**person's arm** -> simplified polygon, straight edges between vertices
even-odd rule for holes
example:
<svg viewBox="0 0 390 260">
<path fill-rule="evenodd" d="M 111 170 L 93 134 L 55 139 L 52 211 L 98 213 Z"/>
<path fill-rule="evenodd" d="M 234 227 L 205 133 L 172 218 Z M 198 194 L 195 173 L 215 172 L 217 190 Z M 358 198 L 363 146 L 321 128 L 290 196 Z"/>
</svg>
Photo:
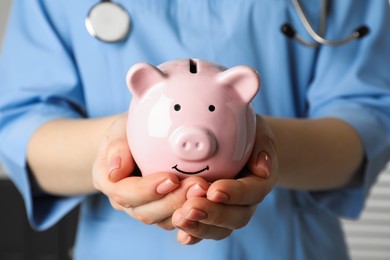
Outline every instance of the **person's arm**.
<svg viewBox="0 0 390 260">
<path fill-rule="evenodd" d="M 73 195 L 91 193 L 96 191 L 93 186 L 91 177 L 92 167 L 97 151 L 99 144 L 104 136 L 106 131 L 118 116 L 112 116 L 98 119 L 61 119 L 52 121 L 44 125 L 37 130 L 32 137 L 28 146 L 27 157 L 29 166 L 38 184 L 42 190 L 48 193 L 58 195 Z"/>
<path fill-rule="evenodd" d="M 349 182 L 362 165 L 364 157 L 364 151 L 362 142 L 354 129 L 346 123 L 338 119 L 333 118 L 315 119 L 298 119 L 276 118 L 269 117 L 264 119 L 270 126 L 275 136 L 275 140 L 279 161 L 279 174 L 278 184 L 282 186 L 294 189 L 309 190 L 325 190 L 343 187 Z"/>
<path fill-rule="evenodd" d="M 361 164 L 363 159 L 363 150 L 361 142 L 355 131 L 347 124 L 337 119 L 322 119 L 318 120 L 273 118 L 269 117 L 265 119 L 273 131 L 279 159 L 279 184 L 286 187 L 297 189 L 317 190 L 335 188 L 344 185 L 350 180 Z M 47 192 L 60 195 L 70 195 L 94 192 L 91 176 L 92 165 L 94 161 L 99 144 L 109 126 L 114 122 L 117 116 L 96 119 L 70 119 L 56 120 L 41 127 L 33 136 L 28 148 L 28 162 L 41 188 Z"/>
</svg>

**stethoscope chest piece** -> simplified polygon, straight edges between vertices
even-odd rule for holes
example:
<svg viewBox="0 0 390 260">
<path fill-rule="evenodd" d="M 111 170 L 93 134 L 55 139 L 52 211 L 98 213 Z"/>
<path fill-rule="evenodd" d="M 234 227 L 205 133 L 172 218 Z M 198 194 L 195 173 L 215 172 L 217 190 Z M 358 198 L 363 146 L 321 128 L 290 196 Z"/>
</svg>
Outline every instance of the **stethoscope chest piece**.
<svg viewBox="0 0 390 260">
<path fill-rule="evenodd" d="M 130 17 L 127 11 L 121 6 L 117 4 L 110 1 L 102 1 L 95 5 L 91 8 L 85 21 L 86 28 L 90 35 L 102 41 L 107 42 L 111 42 L 113 43 L 122 41 L 126 39 L 130 30 Z"/>
</svg>

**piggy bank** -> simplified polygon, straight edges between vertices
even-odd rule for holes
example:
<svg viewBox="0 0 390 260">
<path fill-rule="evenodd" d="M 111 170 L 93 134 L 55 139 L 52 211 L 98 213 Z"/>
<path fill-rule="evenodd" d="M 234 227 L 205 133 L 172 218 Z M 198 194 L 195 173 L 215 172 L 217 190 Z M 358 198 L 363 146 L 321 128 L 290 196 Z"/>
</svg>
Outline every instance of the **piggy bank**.
<svg viewBox="0 0 390 260">
<path fill-rule="evenodd" d="M 260 84 L 260 79 L 256 71 L 246 66 L 239 66 L 228 69 L 212 63 L 195 59 L 182 59 L 167 62 L 156 67 L 146 63 L 138 63 L 131 67 L 127 75 L 126 81 L 132 96 L 128 115 L 127 134 L 129 146 L 134 159 L 143 176 L 149 175 L 157 172 L 171 172 L 182 178 L 195 175 L 202 177 L 210 182 L 223 178 L 234 178 L 244 166 L 249 158 L 254 144 L 256 127 L 256 116 L 251 101 L 259 90 Z"/>
</svg>

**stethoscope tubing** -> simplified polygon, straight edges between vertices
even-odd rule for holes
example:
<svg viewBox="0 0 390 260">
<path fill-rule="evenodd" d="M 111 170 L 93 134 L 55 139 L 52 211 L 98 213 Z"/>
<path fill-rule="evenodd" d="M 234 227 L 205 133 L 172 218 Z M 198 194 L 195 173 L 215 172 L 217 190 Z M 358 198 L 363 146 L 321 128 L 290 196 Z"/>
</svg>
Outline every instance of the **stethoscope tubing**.
<svg viewBox="0 0 390 260">
<path fill-rule="evenodd" d="M 323 37 L 325 33 L 326 29 L 327 18 L 328 0 L 323 0 L 321 6 L 320 21 L 319 32 L 317 33 L 313 28 L 306 14 L 305 13 L 299 0 L 292 0 L 293 6 L 297 13 L 299 18 L 303 25 L 305 29 L 313 41 L 314 42 L 309 42 L 305 40 L 300 36 L 296 32 L 294 28 L 291 24 L 287 23 L 283 24 L 281 28 L 282 33 L 288 37 L 294 39 L 301 44 L 308 47 L 318 47 L 319 45 L 338 46 L 343 45 L 354 40 L 360 39 L 368 34 L 369 30 L 367 26 L 363 25 L 354 30 L 350 35 L 342 39 L 338 40 L 330 40 Z"/>
<path fill-rule="evenodd" d="M 321 28 L 323 34 L 326 29 L 327 16 L 328 0 L 323 0 L 321 8 L 320 29 L 320 35 L 314 30 L 305 13 L 301 5 L 299 0 L 291 0 L 297 13 L 301 20 L 304 27 L 314 41 L 318 44 L 333 46 L 337 46 L 345 44 L 355 39 L 358 39 L 360 36 L 359 30 L 361 27 L 357 29 L 349 36 L 340 40 L 328 40 L 321 36 Z"/>
</svg>

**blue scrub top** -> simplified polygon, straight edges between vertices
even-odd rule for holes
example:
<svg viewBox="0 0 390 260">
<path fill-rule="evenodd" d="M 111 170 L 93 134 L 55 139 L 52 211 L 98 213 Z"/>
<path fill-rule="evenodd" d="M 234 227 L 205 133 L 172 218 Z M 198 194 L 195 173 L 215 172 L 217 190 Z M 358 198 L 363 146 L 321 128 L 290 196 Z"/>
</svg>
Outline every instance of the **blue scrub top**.
<svg viewBox="0 0 390 260">
<path fill-rule="evenodd" d="M 130 13 L 132 24 L 130 35 L 125 42 L 116 44 L 104 43 L 89 36 L 84 25 L 87 12 L 98 0 L 26 0 L 14 1 L 0 63 L 0 160 L 22 194 L 25 201 L 29 219 L 33 227 L 39 230 L 48 228 L 78 204 L 82 203 L 75 255 L 76 259 L 213 259 L 346 259 L 347 252 L 338 217 L 357 217 L 362 210 L 366 196 L 377 175 L 390 158 L 390 16 L 388 1 L 345 0 L 331 2 L 326 36 L 330 39 L 339 39 L 349 35 L 355 28 L 365 23 L 371 30 L 366 37 L 339 47 L 322 46 L 316 49 L 305 47 L 285 37 L 280 31 L 280 26 L 286 22 L 292 23 L 302 37 L 309 39 L 289 0 L 231 0 L 197 1 L 171 0 L 116 0 Z M 33 132 L 44 123 L 57 118 L 101 117 L 126 111 L 131 97 L 125 84 L 125 74 L 132 64 L 145 61 L 156 65 L 169 60 L 188 57 L 204 59 L 230 67 L 237 65 L 248 65 L 258 70 L 262 78 L 262 89 L 253 102 L 258 114 L 292 118 L 310 118 L 333 117 L 346 121 L 357 131 L 364 143 L 366 155 L 365 165 L 353 184 L 341 189 L 316 192 L 291 190 L 277 187 L 261 203 L 249 224 L 222 241 L 205 240 L 195 246 L 182 246 L 176 240 L 176 232 L 142 224 L 121 212 L 113 210 L 105 196 L 100 194 L 81 197 L 57 197 L 42 193 L 30 179 L 26 161 L 26 146 Z M 304 0 L 303 4 L 307 14 L 314 27 L 318 28 L 320 1 Z"/>
</svg>

